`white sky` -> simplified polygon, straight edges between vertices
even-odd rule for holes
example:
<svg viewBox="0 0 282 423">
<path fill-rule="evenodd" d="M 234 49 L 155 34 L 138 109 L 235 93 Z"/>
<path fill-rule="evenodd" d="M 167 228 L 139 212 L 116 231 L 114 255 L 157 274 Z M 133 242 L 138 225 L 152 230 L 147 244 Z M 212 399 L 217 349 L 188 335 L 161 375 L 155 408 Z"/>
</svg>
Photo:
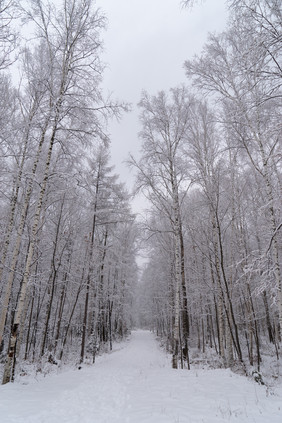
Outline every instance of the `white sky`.
<svg viewBox="0 0 282 423">
<path fill-rule="evenodd" d="M 143 88 L 151 94 L 174 87 L 186 81 L 183 65 L 185 60 L 200 52 L 209 32 L 219 32 L 224 29 L 227 17 L 226 5 L 224 0 L 211 0 L 195 5 L 192 10 L 180 8 L 180 0 L 97 0 L 97 4 L 105 13 L 108 19 L 108 29 L 104 36 L 105 49 L 104 61 L 109 65 L 104 77 L 105 89 L 112 92 L 114 97 L 124 101 L 132 103 L 133 111 L 125 115 L 120 123 L 113 123 L 110 127 L 112 143 L 112 161 L 121 180 L 131 189 L 134 182 L 134 174 L 123 161 L 127 159 L 130 152 L 137 156 L 140 144 L 138 133 L 141 129 L 138 119 L 138 104 Z M 139 198 L 134 201 L 133 207 L 136 211 L 141 208 L 143 199 Z"/>
</svg>

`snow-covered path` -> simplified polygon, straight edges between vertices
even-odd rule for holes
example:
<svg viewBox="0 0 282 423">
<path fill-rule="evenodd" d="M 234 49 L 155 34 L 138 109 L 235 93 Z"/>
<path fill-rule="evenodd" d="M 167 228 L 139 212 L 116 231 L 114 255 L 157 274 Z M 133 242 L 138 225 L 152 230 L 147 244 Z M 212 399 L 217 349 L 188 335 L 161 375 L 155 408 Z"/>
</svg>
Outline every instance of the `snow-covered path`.
<svg viewBox="0 0 282 423">
<path fill-rule="evenodd" d="M 121 349 L 99 358 L 94 366 L 50 376 L 43 380 L 25 385 L 15 383 L 0 387 L 0 423 L 145 423 L 219 423 L 223 422 L 252 423 L 282 423 L 282 390 L 277 391 L 277 395 L 267 395 L 266 389 L 245 378 L 234 374 L 228 370 L 191 370 L 174 370 L 170 368 L 170 361 L 157 345 L 152 334 L 146 331 L 136 331 L 129 342 Z"/>
</svg>

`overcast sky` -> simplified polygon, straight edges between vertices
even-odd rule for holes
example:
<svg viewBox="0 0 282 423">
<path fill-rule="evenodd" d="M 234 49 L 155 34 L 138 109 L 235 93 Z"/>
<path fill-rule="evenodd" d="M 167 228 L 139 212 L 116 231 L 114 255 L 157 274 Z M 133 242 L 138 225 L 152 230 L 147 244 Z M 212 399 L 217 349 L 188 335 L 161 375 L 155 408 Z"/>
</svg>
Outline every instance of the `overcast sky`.
<svg viewBox="0 0 282 423">
<path fill-rule="evenodd" d="M 184 61 L 200 51 L 207 38 L 207 32 L 219 32 L 225 28 L 227 13 L 224 0 L 210 0 L 196 5 L 192 9 L 183 9 L 180 5 L 180 0 L 97 0 L 97 4 L 104 12 L 108 19 L 108 29 L 104 36 L 105 51 L 104 60 L 108 65 L 104 80 L 105 89 L 111 91 L 116 98 L 132 103 L 133 111 L 125 115 L 120 123 L 113 123 L 110 127 L 112 146 L 112 162 L 116 167 L 116 171 L 120 176 L 121 181 L 126 182 L 129 189 L 133 186 L 134 175 L 123 162 L 128 156 L 130 152 L 137 156 L 140 144 L 138 133 L 141 128 L 138 121 L 138 104 L 143 88 L 151 94 L 155 94 L 161 90 L 166 90 L 185 82 L 186 78 L 183 67 Z M 138 208 L 140 200 L 136 200 L 134 206 Z"/>
</svg>

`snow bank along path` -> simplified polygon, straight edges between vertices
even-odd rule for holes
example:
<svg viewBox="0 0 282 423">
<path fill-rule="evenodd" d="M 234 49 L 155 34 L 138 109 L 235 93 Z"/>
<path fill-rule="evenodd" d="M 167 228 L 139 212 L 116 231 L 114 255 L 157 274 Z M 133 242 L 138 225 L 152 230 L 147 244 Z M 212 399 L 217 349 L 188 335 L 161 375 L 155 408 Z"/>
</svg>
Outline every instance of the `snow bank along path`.
<svg viewBox="0 0 282 423">
<path fill-rule="evenodd" d="M 266 388 L 235 374 L 228 370 L 174 370 L 170 368 L 170 359 L 160 350 L 152 334 L 146 331 L 137 331 L 132 334 L 131 340 L 123 345 L 123 348 L 98 358 L 96 365 L 78 370 L 70 370 L 58 375 L 51 375 L 42 380 L 24 385 L 17 383 L 0 386 L 0 423 L 6 423 L 153 423 L 218 423 L 222 422 L 253 423 L 282 423 L 282 389 L 274 395 L 267 395 Z"/>
</svg>

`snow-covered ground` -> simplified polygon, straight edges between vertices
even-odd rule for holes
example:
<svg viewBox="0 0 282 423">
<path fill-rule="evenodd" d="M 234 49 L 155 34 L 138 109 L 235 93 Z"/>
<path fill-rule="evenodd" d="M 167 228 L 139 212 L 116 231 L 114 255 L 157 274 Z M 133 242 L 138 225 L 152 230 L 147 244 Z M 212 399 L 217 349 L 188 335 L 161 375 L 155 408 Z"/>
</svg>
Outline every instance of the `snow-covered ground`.
<svg viewBox="0 0 282 423">
<path fill-rule="evenodd" d="M 71 370 L 39 380 L 27 380 L 24 385 L 25 378 L 19 383 L 10 384 L 0 387 L 0 423 L 142 423 L 218 423 L 222 422 L 253 423 L 282 423 L 282 387 L 276 388 L 275 392 L 270 394 L 267 388 L 227 370 L 174 370 L 170 368 L 170 360 L 158 346 L 152 334 L 146 331 L 135 331 L 130 340 L 111 353 L 98 358 L 95 366 L 86 366 L 80 370 Z"/>
</svg>

